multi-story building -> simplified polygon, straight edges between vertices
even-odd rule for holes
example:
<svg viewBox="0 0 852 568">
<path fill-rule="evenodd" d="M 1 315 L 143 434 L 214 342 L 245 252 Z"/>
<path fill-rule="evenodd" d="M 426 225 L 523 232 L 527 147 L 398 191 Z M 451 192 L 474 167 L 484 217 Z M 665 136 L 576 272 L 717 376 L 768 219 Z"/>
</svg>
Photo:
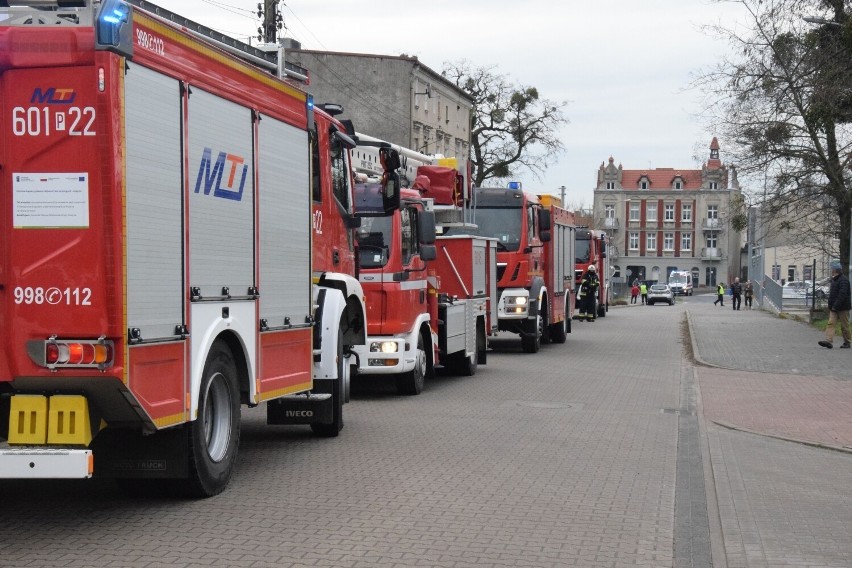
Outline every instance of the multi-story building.
<svg viewBox="0 0 852 568">
<path fill-rule="evenodd" d="M 457 158 L 461 164 L 467 162 L 470 149 L 470 124 L 473 102 L 469 95 L 441 75 L 419 61 L 417 57 L 404 55 L 396 56 L 306 50 L 290 40 L 286 58 L 309 70 L 310 84 L 308 88 L 316 103 L 333 102 L 344 106 L 346 117 L 352 119 L 359 132 L 426 154 Z"/>
<path fill-rule="evenodd" d="M 714 286 L 721 282 L 728 283 L 741 274 L 741 237 L 739 232 L 732 229 L 730 221 L 731 198 L 741 192 L 734 167 L 723 165 L 719 157 L 719 145 L 715 136 L 711 142 L 709 160 L 699 169 L 656 168 L 628 170 L 616 165 L 612 156 L 606 165 L 602 163 L 597 173 L 597 185 L 594 191 L 594 216 L 596 228 L 606 230 L 610 236 L 610 261 L 614 269 L 613 279 L 629 284 L 635 280 L 657 280 L 665 282 L 672 270 L 687 270 L 691 272 L 694 286 Z"/>
</svg>

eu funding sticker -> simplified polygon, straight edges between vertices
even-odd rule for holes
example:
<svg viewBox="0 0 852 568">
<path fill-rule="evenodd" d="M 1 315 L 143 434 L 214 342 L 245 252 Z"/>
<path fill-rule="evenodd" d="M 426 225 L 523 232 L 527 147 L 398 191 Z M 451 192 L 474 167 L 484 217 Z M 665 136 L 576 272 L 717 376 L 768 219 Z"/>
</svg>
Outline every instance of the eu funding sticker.
<svg viewBox="0 0 852 568">
<path fill-rule="evenodd" d="M 89 193 L 87 173 L 13 173 L 13 220 L 14 228 L 89 228 Z"/>
</svg>

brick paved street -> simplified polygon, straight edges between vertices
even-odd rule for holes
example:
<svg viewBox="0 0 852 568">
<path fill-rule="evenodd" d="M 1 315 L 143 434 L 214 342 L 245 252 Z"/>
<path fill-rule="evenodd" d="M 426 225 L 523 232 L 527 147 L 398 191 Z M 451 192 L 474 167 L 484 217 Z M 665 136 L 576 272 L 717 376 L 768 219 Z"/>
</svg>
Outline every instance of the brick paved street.
<svg viewBox="0 0 852 568">
<path fill-rule="evenodd" d="M 500 338 L 475 377 L 437 377 L 419 397 L 398 397 L 389 383 L 359 382 L 346 409 L 346 427 L 338 439 L 316 439 L 304 428 L 266 427 L 263 407 L 245 411 L 239 467 L 229 489 L 221 496 L 201 501 L 127 497 L 112 482 L 4 482 L 0 487 L 0 560 L 1 566 L 142 567 L 250 566 L 255 567 L 527 566 L 544 567 L 711 566 L 720 567 L 805 566 L 851 566 L 852 455 L 763 436 L 749 431 L 831 445 L 848 445 L 849 352 L 816 348 L 817 331 L 758 312 L 714 311 L 711 300 L 696 296 L 669 306 L 614 308 L 596 323 L 577 323 L 565 346 L 544 346 L 539 355 L 523 355 L 514 336 Z M 701 361 L 719 360 L 737 371 L 692 365 L 684 348 L 687 311 L 695 337 L 691 346 Z M 790 369 L 807 364 L 808 375 L 790 374 Z M 762 349 L 767 334 L 772 335 L 772 349 Z"/>
</svg>

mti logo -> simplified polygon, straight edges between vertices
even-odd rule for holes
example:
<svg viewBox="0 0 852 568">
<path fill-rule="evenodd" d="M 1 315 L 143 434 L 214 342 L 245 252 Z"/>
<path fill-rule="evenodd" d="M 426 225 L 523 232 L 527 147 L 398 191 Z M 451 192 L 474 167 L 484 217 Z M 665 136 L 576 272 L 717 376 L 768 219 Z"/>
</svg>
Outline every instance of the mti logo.
<svg viewBox="0 0 852 568">
<path fill-rule="evenodd" d="M 203 184 L 205 195 L 209 195 L 212 188 L 214 196 L 237 201 L 241 201 L 248 172 L 248 166 L 244 164 L 244 158 L 223 152 L 219 152 L 216 161 L 212 161 L 212 148 L 205 147 L 201 159 L 194 193 L 199 193 Z M 222 178 L 227 168 L 228 172 L 225 186 L 222 185 Z M 235 188 L 235 181 L 239 175 L 239 185 Z M 213 166 L 211 172 L 211 162 Z"/>
<path fill-rule="evenodd" d="M 66 88 L 55 88 L 51 87 L 44 91 L 40 88 L 35 88 L 30 101 L 31 105 L 35 103 L 42 104 L 72 104 L 76 97 L 76 93 L 74 89 Z"/>
</svg>

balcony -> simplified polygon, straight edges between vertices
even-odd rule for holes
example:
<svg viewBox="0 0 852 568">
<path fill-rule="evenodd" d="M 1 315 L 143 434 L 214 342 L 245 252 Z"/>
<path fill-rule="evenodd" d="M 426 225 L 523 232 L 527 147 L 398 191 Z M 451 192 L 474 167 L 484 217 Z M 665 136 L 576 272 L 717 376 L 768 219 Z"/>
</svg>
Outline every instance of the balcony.
<svg viewBox="0 0 852 568">
<path fill-rule="evenodd" d="M 701 256 L 702 260 L 715 261 L 721 261 L 722 259 L 721 249 L 717 247 L 709 247 L 701 249 Z"/>
<path fill-rule="evenodd" d="M 616 218 L 605 218 L 602 226 L 606 229 L 617 230 L 619 229 L 619 220 Z"/>
<path fill-rule="evenodd" d="M 722 224 L 721 219 L 717 218 L 704 218 L 702 224 L 702 228 L 706 230 L 718 230 L 722 229 Z"/>
</svg>

